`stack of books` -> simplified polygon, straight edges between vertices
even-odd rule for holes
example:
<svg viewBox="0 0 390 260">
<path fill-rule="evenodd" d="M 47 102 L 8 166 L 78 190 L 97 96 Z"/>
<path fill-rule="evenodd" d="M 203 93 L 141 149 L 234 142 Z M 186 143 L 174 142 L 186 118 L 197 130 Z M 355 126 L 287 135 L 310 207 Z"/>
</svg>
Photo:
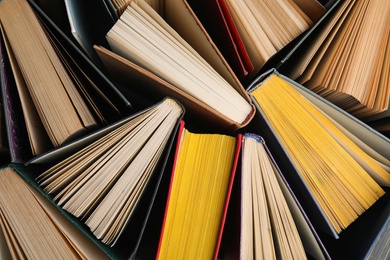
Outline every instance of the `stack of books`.
<svg viewBox="0 0 390 260">
<path fill-rule="evenodd" d="M 75 1 L 2 0 L 0 4 L 1 37 L 0 102 L 0 259 L 35 258 L 114 259 L 388 259 L 390 243 L 390 139 L 388 103 L 390 99 L 389 65 L 390 2 L 375 0 L 342 1 L 338 0 L 217 0 L 207 1 L 179 0 Z"/>
</svg>

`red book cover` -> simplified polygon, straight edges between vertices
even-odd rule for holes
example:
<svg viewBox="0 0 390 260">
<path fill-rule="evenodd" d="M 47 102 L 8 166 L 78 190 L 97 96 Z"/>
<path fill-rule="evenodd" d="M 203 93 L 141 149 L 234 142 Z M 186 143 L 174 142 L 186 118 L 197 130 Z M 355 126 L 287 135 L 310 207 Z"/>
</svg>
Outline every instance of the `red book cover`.
<svg viewBox="0 0 390 260">
<path fill-rule="evenodd" d="M 231 38 L 236 50 L 237 51 L 243 65 L 243 66 L 249 74 L 254 68 L 254 67 L 247 52 L 246 48 L 238 31 L 233 19 L 227 6 L 225 0 L 216 0 L 217 4 L 218 7 L 224 22 L 227 30 Z"/>
</svg>

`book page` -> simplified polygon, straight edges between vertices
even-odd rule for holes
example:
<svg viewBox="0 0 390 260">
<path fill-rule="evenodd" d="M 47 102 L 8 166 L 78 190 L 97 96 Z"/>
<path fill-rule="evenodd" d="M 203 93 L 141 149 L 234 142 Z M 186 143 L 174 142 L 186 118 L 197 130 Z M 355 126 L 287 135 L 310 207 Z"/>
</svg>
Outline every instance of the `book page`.
<svg viewBox="0 0 390 260">
<path fill-rule="evenodd" d="M 164 30 L 170 27 L 166 24 L 160 27 L 159 23 L 163 22 L 161 18 L 156 21 L 133 2 L 132 3 L 132 9 L 128 8 L 111 30 L 107 34 L 107 38 L 114 52 L 143 67 L 180 89 L 221 113 L 227 116 L 237 123 L 243 123 L 251 112 L 252 108 L 248 101 L 243 96 L 208 65 L 201 56 L 194 51 L 188 44 L 183 44 L 185 40 L 178 38 L 177 34 L 171 35 L 172 29 Z M 153 9 L 148 12 L 153 14 Z M 144 5 L 146 9 L 151 7 Z M 154 17 L 158 16 L 154 12 Z"/>
<path fill-rule="evenodd" d="M 245 200 L 252 201 L 253 212 L 254 234 L 254 242 L 252 250 L 257 254 L 256 259 L 261 258 L 265 259 L 278 258 L 306 259 L 306 254 L 299 233 L 281 188 L 277 180 L 278 173 L 265 148 L 263 141 L 259 136 L 252 134 L 246 134 L 244 137 L 243 150 L 242 183 L 251 182 L 252 186 L 242 187 L 244 193 L 248 193 L 253 198 L 242 197 L 242 204 L 246 204 Z M 249 216 L 242 215 L 241 223 L 245 223 L 252 220 L 246 218 Z M 247 239 L 241 241 L 241 246 L 246 246 Z M 260 221 L 261 226 L 255 225 Z"/>
<path fill-rule="evenodd" d="M 10 46 L 4 31 L 2 29 L 2 35 L 8 56 L 12 71 L 15 81 L 16 86 L 23 112 L 24 117 L 17 120 L 24 120 L 27 128 L 27 133 L 29 137 L 30 145 L 33 155 L 37 155 L 42 153 L 54 147 L 53 146 L 48 136 L 37 111 L 29 92 L 20 70 L 13 54 L 11 46 Z"/>
<path fill-rule="evenodd" d="M 9 247 L 7 244 L 7 240 L 4 234 L 4 230 L 5 228 L 3 223 L 1 223 L 0 236 L 0 259 L 12 259 L 11 253 L 10 252 Z M 2 218 L 1 217 L 1 222 L 3 222 Z"/>
<path fill-rule="evenodd" d="M 237 26 L 239 32 L 247 49 L 255 69 L 255 71 L 259 71 L 262 66 L 277 52 L 310 27 L 313 23 L 299 7 L 292 1 L 285 0 L 273 1 L 264 0 L 254 1 L 248 1 L 226 0 L 227 5 Z"/>
<path fill-rule="evenodd" d="M 90 228 L 94 235 L 104 243 L 113 246 L 118 239 L 131 215 L 139 201 L 150 179 L 162 170 L 157 168 L 158 163 L 164 158 L 166 146 L 183 112 L 182 107 L 174 99 L 166 98 L 161 102 L 128 119 L 127 121 L 89 145 L 40 174 L 36 179 L 45 192 L 54 195 L 54 201 L 65 210 L 77 217 L 82 218 L 84 223 Z"/>
<path fill-rule="evenodd" d="M 61 63 L 44 30 L 28 2 L 18 0 L 14 1 L 1 1 L 0 8 L 2 26 L 24 79 L 40 118 L 52 143 L 56 147 L 65 142 L 68 138 L 89 128 L 96 126 L 96 122 L 83 101 L 81 96 L 73 84 L 72 80 Z M 29 60 L 24 58 L 29 56 Z"/>
<path fill-rule="evenodd" d="M 275 134 L 280 138 L 290 157 L 299 170 L 299 174 L 311 191 L 335 229 L 339 233 L 350 224 L 376 201 L 384 192 L 380 186 L 348 151 L 349 148 L 344 147 L 327 129 L 332 128 L 331 124 L 316 116 L 317 110 L 295 92 L 289 84 L 276 75 L 271 75 L 264 83 L 252 92 L 262 110 L 275 129 Z M 389 174 L 378 165 L 374 165 L 386 179 Z M 348 174 L 354 167 L 353 175 Z"/>
<path fill-rule="evenodd" d="M 45 210 L 41 207 L 25 181 L 11 168 L 7 167 L 1 171 L 0 178 L 0 192 L 3 199 L 1 202 L 2 224 L 6 224 L 8 232 L 13 238 L 19 257 L 34 258 L 45 258 L 51 256 L 57 258 L 67 257 L 71 259 L 80 257 L 74 244 L 65 237 L 55 224 Z"/>
<path fill-rule="evenodd" d="M 229 192 L 229 184 L 234 173 L 233 164 L 236 152 L 236 138 L 232 136 L 213 134 L 192 133 L 185 129 L 177 149 L 171 181 L 167 207 L 157 255 L 158 259 L 170 259 L 175 255 L 181 259 L 195 258 L 210 259 L 215 255 L 222 223 L 225 213 L 225 205 Z"/>
</svg>

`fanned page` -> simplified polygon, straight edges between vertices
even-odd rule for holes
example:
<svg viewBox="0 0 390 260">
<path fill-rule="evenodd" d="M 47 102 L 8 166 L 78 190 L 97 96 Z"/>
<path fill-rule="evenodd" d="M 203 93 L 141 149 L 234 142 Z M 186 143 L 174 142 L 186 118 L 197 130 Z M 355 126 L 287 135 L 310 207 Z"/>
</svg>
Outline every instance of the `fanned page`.
<svg viewBox="0 0 390 260">
<path fill-rule="evenodd" d="M 108 259 L 106 255 L 83 234 L 61 215 L 61 213 L 35 190 L 10 166 L 0 170 L 0 192 L 2 200 L 0 201 L 1 215 L 1 228 L 6 242 L 6 246 L 14 259 L 46 259 L 51 258 L 58 259 L 62 258 L 77 259 L 93 258 Z"/>
<path fill-rule="evenodd" d="M 245 134 L 243 138 L 241 175 L 241 224 L 240 255 L 241 259 L 307 259 L 306 254 L 297 228 L 277 178 L 277 169 L 273 163 L 266 150 L 262 138 L 254 134 Z"/>
<path fill-rule="evenodd" d="M 226 0 L 226 3 L 234 20 L 254 66 L 254 72 L 258 72 L 265 62 L 290 42 L 312 26 L 313 22 L 307 16 L 294 2 L 286 0 L 260 0 L 254 1 Z"/>
<path fill-rule="evenodd" d="M 19 0 L 5 0 L 0 3 L 0 10 L 1 22 L 6 36 L 12 49 L 26 83 L 39 115 L 48 134 L 54 146 L 59 146 L 77 133 L 82 132 L 97 125 L 95 120 L 83 100 L 50 43 L 38 19 L 27 1 Z"/>
<path fill-rule="evenodd" d="M 27 145 L 27 139 L 25 144 L 23 144 L 31 150 L 32 155 L 37 155 L 53 148 L 53 146 L 39 116 L 38 112 L 35 106 L 26 84 L 11 48 L 3 30 L 2 31 L 2 35 L 3 37 L 6 57 L 4 57 L 5 61 L 9 61 L 9 66 L 3 69 L 8 69 L 13 75 L 13 77 L 6 78 L 4 83 L 3 88 L 11 91 L 9 88 L 15 87 L 17 94 L 14 98 L 18 98 L 21 105 L 23 116 L 17 120 L 24 120 L 24 123 L 20 122 L 19 127 L 23 124 L 25 124 L 27 137 L 28 136 L 29 141 Z"/>
<path fill-rule="evenodd" d="M 299 53 L 299 55 L 294 55 L 294 66 L 288 69 L 286 73 L 290 78 L 294 79 L 302 84 L 308 80 L 311 76 L 321 57 L 329 45 L 331 41 L 334 37 L 338 29 L 347 15 L 350 10 L 352 6 L 351 1 L 345 1 L 339 5 L 336 12 L 335 10 L 331 11 L 326 20 L 327 20 L 323 27 L 315 38 L 310 43 L 306 50 Z"/>
<path fill-rule="evenodd" d="M 279 139 L 287 154 L 297 169 L 299 176 L 315 199 L 336 233 L 339 234 L 383 195 L 384 191 L 381 186 L 390 186 L 390 173 L 379 163 L 360 148 L 315 106 L 297 92 L 290 83 L 276 74 L 272 74 L 250 91 L 257 104 L 259 109 L 266 119 L 275 135 Z"/>
<path fill-rule="evenodd" d="M 168 98 L 163 101 L 139 114 L 129 118 L 126 123 L 113 130 L 83 149 L 60 162 L 38 176 L 37 180 L 45 192 L 54 195 L 54 200 L 62 207 L 76 217 L 81 217 L 96 237 L 106 244 L 114 245 L 118 239 L 124 227 L 131 215 L 152 175 L 156 170 L 156 166 L 161 159 L 169 139 L 183 112 L 183 108 L 173 99 Z"/>
<path fill-rule="evenodd" d="M 133 1 L 117 22 L 107 34 L 107 38 L 110 45 L 114 52 L 148 70 L 222 114 L 238 124 L 244 124 L 253 112 L 253 108 L 250 103 L 225 80 L 196 52 L 148 5 L 143 1 Z"/>
<path fill-rule="evenodd" d="M 118 118 L 131 112 L 132 105 L 129 101 L 123 94 L 107 77 L 99 68 L 99 64 L 93 63 L 67 33 L 66 26 L 61 26 L 68 19 L 61 19 L 55 15 L 49 15 L 56 11 L 51 8 L 64 12 L 62 18 L 66 18 L 64 9 L 58 8 L 57 4 L 62 5 L 59 3 L 53 3 L 53 8 L 45 5 L 39 6 L 32 0 L 28 0 L 34 11 L 37 15 L 48 34 L 54 46 L 57 46 L 58 52 L 63 54 L 62 56 L 65 60 L 64 64 L 67 64 L 68 69 L 71 73 L 76 75 L 75 80 L 81 83 L 81 90 L 86 89 L 88 94 L 93 95 L 92 101 L 93 105 L 97 106 L 105 116 L 104 120 L 110 123 L 118 120 Z M 118 113 L 118 117 L 114 116 Z"/>
<path fill-rule="evenodd" d="M 31 146 L 29 141 L 23 114 L 22 103 L 20 101 L 18 92 L 11 67 L 6 50 L 4 41 L 2 37 L 0 49 L 1 69 L 0 73 L 1 83 L 1 88 L 3 111 L 2 125 L 3 129 L 1 133 L 2 143 L 4 149 L 9 148 L 9 157 L 4 155 L 3 160 L 4 164 L 8 158 L 9 158 L 11 162 L 20 162 L 32 156 Z"/>
<path fill-rule="evenodd" d="M 389 67 L 389 54 L 390 2 L 377 0 L 370 1 L 362 0 L 360 1 L 342 1 L 339 8 L 333 11 L 331 18 L 324 21 L 320 33 L 323 35 L 310 42 L 305 43 L 305 49 L 300 49 L 300 56 L 304 58 L 299 63 L 305 62 L 308 66 L 301 69 L 300 76 L 295 73 L 289 74 L 292 78 L 330 101 L 356 117 L 368 123 L 377 119 L 389 117 L 388 105 L 390 100 Z M 288 67 L 296 67 L 296 60 L 294 60 Z M 322 45 L 318 47 L 319 38 L 322 38 Z M 309 53 L 315 51 L 315 56 Z"/>
</svg>

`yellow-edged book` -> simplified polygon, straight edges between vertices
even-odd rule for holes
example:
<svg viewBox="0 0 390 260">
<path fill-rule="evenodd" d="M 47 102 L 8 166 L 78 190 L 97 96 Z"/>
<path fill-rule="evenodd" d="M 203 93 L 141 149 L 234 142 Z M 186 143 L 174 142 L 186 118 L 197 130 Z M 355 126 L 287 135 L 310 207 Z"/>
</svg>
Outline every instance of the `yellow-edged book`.
<svg viewBox="0 0 390 260">
<path fill-rule="evenodd" d="M 156 259 L 211 259 L 216 257 L 221 239 L 223 226 L 239 154 L 241 135 L 235 137 L 219 134 L 193 133 L 184 128 L 184 123 L 179 134 L 165 213 Z"/>
<path fill-rule="evenodd" d="M 308 191 L 308 196 L 313 198 L 311 211 L 318 207 L 327 227 L 326 229 L 336 237 L 384 194 L 382 186 L 390 186 L 390 160 L 370 147 L 335 120 L 306 98 L 299 90 L 298 85 L 277 73 L 272 73 L 260 82 L 255 83 L 249 90 L 258 108 L 258 112 L 268 125 L 289 159 L 292 163 L 291 172 L 295 169 L 298 174 L 293 179 L 302 184 L 301 188 Z M 389 146 L 389 140 L 384 139 L 381 145 L 385 148 Z M 344 114 L 343 120 L 347 121 L 352 119 Z M 372 130 L 370 136 L 375 136 Z"/>
</svg>

